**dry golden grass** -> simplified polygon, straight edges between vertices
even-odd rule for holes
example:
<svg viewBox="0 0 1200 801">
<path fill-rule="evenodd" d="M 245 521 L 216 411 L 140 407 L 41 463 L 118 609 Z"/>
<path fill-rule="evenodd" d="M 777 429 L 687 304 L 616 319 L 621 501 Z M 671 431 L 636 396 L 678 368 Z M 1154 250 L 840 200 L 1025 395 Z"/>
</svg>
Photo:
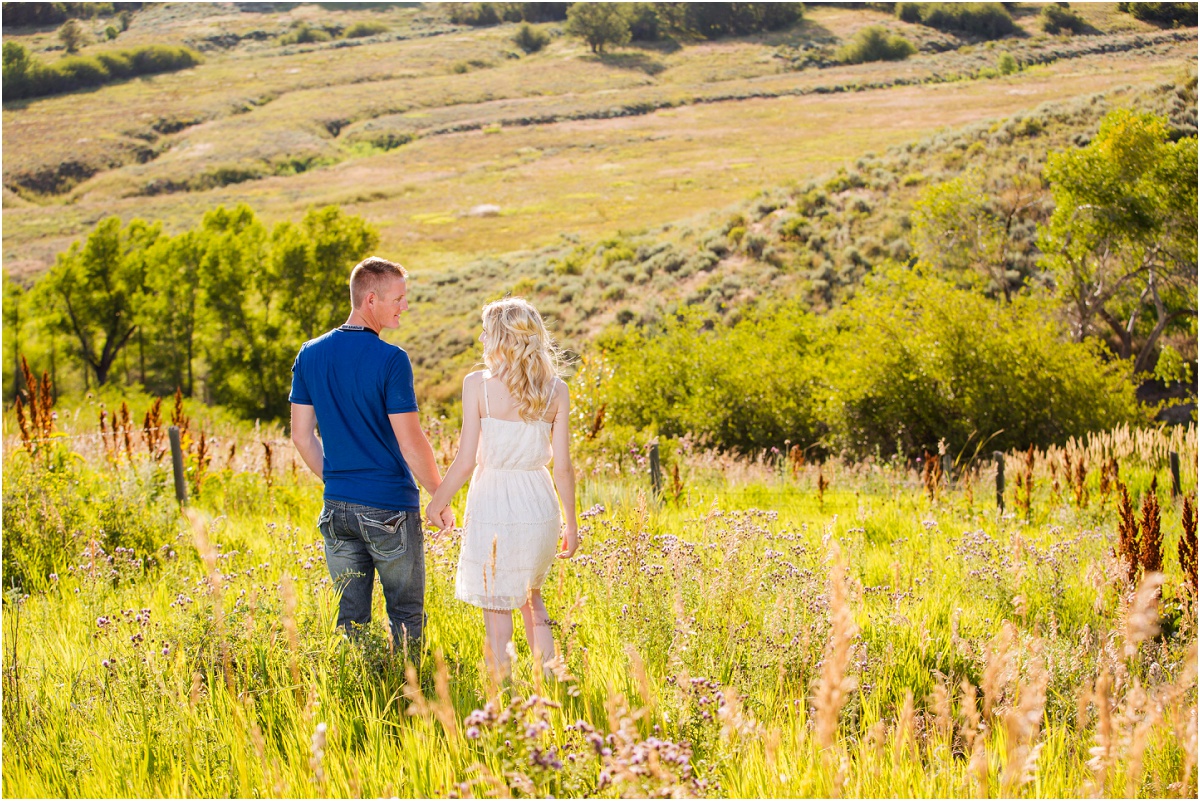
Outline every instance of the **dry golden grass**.
<svg viewBox="0 0 1200 801">
<path fill-rule="evenodd" d="M 619 229 L 637 229 L 679 220 L 746 198 L 760 188 L 815 177 L 865 152 L 926 136 L 937 130 L 1010 114 L 1039 104 L 1131 84 L 1151 84 L 1167 78 L 1179 63 L 1172 54 L 1133 62 L 1119 56 L 1097 56 L 1036 68 L 1002 80 L 911 86 L 869 92 L 746 100 L 685 106 L 636 117 L 473 131 L 422 138 L 396 151 L 363 157 L 297 175 L 271 177 L 207 191 L 152 197 L 112 197 L 128 184 L 119 177 L 176 165 L 186 174 L 189 160 L 202 164 L 206 148 L 245 141 L 256 132 L 252 113 L 186 130 L 183 146 L 150 165 L 127 167 L 83 185 L 70 206 L 8 208 L 5 232 L 5 253 L 36 269 L 106 213 L 162 219 L 173 229 L 193 226 L 205 210 L 221 203 L 249 202 L 269 221 L 295 217 L 312 204 L 338 203 L 381 227 L 383 251 L 394 253 L 418 270 L 452 266 L 479 255 L 530 248 L 555 241 L 561 232 L 593 237 Z M 289 147 L 308 147 L 319 155 L 327 142 L 312 125 L 307 132 L 292 130 Z M 496 203 L 503 210 L 498 218 L 465 217 L 462 213 L 481 203 Z M 796 74 L 761 80 L 766 88 L 821 78 Z M 867 64 L 856 73 L 864 81 L 876 80 L 885 68 Z"/>
<path fill-rule="evenodd" d="M 855 156 L 936 131 L 1081 94 L 1161 80 L 1190 52 L 1190 45 L 1069 60 L 998 81 L 964 82 L 854 93 L 688 104 L 713 97 L 801 93 L 824 87 L 943 77 L 955 54 L 919 55 L 907 62 L 788 72 L 779 50 L 803 41 L 837 41 L 865 24 L 892 18 L 868 9 L 815 7 L 804 24 L 791 31 L 719 42 L 625 49 L 603 59 L 592 56 L 577 41 L 559 37 L 541 54 L 515 59 L 511 25 L 420 37 L 446 28 L 445 18 L 428 9 L 325 11 L 312 5 L 272 14 L 235 14 L 222 9 L 165 5 L 138 14 L 129 32 L 92 50 L 159 41 L 201 43 L 215 35 L 282 34 L 295 22 L 383 20 L 395 30 L 361 46 L 312 45 L 280 47 L 273 38 L 206 52 L 207 62 L 196 69 L 8 107 L 5 111 L 5 258 L 11 275 L 36 273 L 107 212 L 162 220 L 173 231 L 193 226 L 204 211 L 220 203 L 249 202 L 270 221 L 296 217 L 314 203 L 338 202 L 382 227 L 384 248 L 418 269 L 451 267 L 475 256 L 540 246 L 564 232 L 592 236 L 675 221 L 743 199 L 758 188 L 812 177 Z M 51 173 L 72 162 L 82 183 L 64 198 L 21 199 L 9 187 L 23 177 Z M 513 121 L 597 115 L 613 106 L 685 104 L 640 117 L 512 127 Z M 219 169 L 265 177 L 203 191 L 140 196 L 205 181 Z M 417 142 L 385 154 L 362 143 L 381 131 L 419 135 Z M 501 205 L 499 218 L 466 218 L 460 214 L 481 202 Z M 18 33 L 18 40 L 44 49 L 53 33 Z M 908 26 L 914 39 L 932 34 L 920 26 Z M 435 135 L 458 126 L 477 130 Z"/>
</svg>

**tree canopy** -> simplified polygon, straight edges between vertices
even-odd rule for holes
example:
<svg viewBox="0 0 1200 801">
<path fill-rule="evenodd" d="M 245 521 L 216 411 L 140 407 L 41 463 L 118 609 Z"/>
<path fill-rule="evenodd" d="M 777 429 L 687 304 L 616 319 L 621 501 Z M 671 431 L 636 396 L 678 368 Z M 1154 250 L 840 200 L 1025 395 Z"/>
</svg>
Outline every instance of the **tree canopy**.
<svg viewBox="0 0 1200 801">
<path fill-rule="evenodd" d="M 1127 110 L 1116 110 L 1106 117 L 1096 138 L 1087 146 L 1050 155 L 1044 172 L 1055 200 L 1055 212 L 1038 233 L 1044 266 L 1051 271 L 1070 313 L 1073 334 L 1079 341 L 1093 333 L 1098 319 L 1115 340 L 1115 352 L 1124 359 L 1135 355 L 1134 369 L 1139 372 L 1152 368 L 1156 341 L 1170 327 L 1196 316 L 1197 256 L 1197 139 L 1189 136 L 1172 142 L 1166 118 Z"/>
</svg>

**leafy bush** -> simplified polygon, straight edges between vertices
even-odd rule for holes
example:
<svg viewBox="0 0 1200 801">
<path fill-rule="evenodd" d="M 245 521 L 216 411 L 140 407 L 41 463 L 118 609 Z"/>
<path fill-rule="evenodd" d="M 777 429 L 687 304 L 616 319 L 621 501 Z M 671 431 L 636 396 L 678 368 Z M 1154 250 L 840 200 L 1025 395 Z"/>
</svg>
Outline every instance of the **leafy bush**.
<svg viewBox="0 0 1200 801">
<path fill-rule="evenodd" d="M 1058 34 L 1064 30 L 1074 33 L 1080 33 L 1087 29 L 1087 24 L 1076 12 L 1055 3 L 1050 3 L 1042 7 L 1039 19 L 1042 30 L 1051 34 Z"/>
<path fill-rule="evenodd" d="M 658 41 L 666 35 L 667 23 L 661 18 L 656 4 L 647 2 L 630 3 L 628 11 L 631 37 L 632 41 Z"/>
<path fill-rule="evenodd" d="M 892 61 L 903 60 L 917 51 L 911 42 L 898 35 L 890 34 L 883 26 L 870 26 L 860 30 L 854 37 L 837 51 L 836 58 L 840 61 L 850 64 L 878 61 Z"/>
<path fill-rule="evenodd" d="M 655 331 L 633 331 L 602 338 L 596 344 L 607 353 L 603 399 L 613 424 L 675 437 L 689 433 L 707 438 L 717 447 L 748 453 L 790 442 L 823 443 L 826 449 L 864 456 L 875 452 L 917 455 L 944 439 L 954 454 L 987 441 L 989 450 L 1047 445 L 1136 419 L 1139 413 L 1123 362 L 1105 362 L 1097 345 L 1072 343 L 1046 303 L 1026 296 L 1006 304 L 906 270 L 895 269 L 869 280 L 859 296 L 825 319 L 791 305 L 750 311 L 731 327 L 714 326 L 695 310 L 684 312 Z M 719 299 L 738 288 L 721 284 L 711 296 Z"/>
<path fill-rule="evenodd" d="M 780 30 L 794 25 L 802 19 L 803 9 L 802 4 L 793 2 L 759 3 L 692 2 L 684 4 L 685 28 L 710 40 L 726 36 L 739 36 L 764 31 Z"/>
<path fill-rule="evenodd" d="M 284 45 L 293 44 L 301 44 L 325 42 L 332 39 L 331 33 L 322 28 L 314 27 L 305 22 L 300 22 L 293 31 L 280 38 L 279 42 Z"/>
<path fill-rule="evenodd" d="M 747 452 L 786 440 L 812 442 L 818 437 L 814 400 L 820 371 L 808 364 L 815 319 L 792 307 L 769 314 L 750 316 L 730 329 L 706 330 L 703 318 L 694 310 L 671 320 L 658 332 L 632 331 L 611 341 L 608 362 L 614 369 L 604 392 L 609 416 L 615 424 L 653 430 L 665 436 L 678 437 L 688 433 L 709 437 L 715 445 Z"/>
<path fill-rule="evenodd" d="M 450 19 L 454 24 L 482 27 L 497 25 L 503 20 L 497 3 L 487 2 L 478 3 L 459 3 L 451 4 Z"/>
<path fill-rule="evenodd" d="M 123 15 L 131 14 L 132 9 L 140 8 L 143 4 L 139 2 L 124 2 L 117 4 L 109 2 L 6 2 L 3 5 L 2 20 L 3 28 L 56 25 L 62 23 L 71 18 L 86 19 L 114 14 L 115 4 L 124 7 Z"/>
<path fill-rule="evenodd" d="M 385 33 L 389 30 L 389 26 L 381 22 L 359 22 L 350 26 L 346 31 L 344 35 L 347 39 L 367 37 Z"/>
<path fill-rule="evenodd" d="M 87 36 L 81 24 L 76 19 L 68 19 L 60 28 L 58 32 L 58 38 L 63 44 L 68 53 L 73 54 L 77 52 L 83 45 L 87 43 Z"/>
<path fill-rule="evenodd" d="M 921 4 L 916 2 L 901 2 L 895 4 L 895 13 L 898 19 L 905 22 L 918 25 L 921 21 Z"/>
<path fill-rule="evenodd" d="M 31 462 L 22 450 L 5 459 L 3 511 L 3 579 L 5 586 L 19 586 L 27 591 L 45 588 L 52 582 L 51 573 L 66 574 L 70 568 L 92 570 L 104 581 L 121 580 L 155 562 L 159 547 L 174 541 L 180 521 L 168 474 L 161 465 L 146 466 L 152 474 L 120 478 L 88 469 L 69 459 L 65 449 L 52 454 L 48 462 Z"/>
<path fill-rule="evenodd" d="M 1005 52 L 1000 55 L 997 64 L 997 69 L 1001 75 L 1010 75 L 1020 70 L 1020 65 L 1012 54 Z"/>
<path fill-rule="evenodd" d="M 895 10 L 897 17 L 906 22 L 918 23 L 938 29 L 971 34 L 990 39 L 1000 38 L 1013 32 L 1015 26 L 1012 17 L 1002 3 L 906 3 L 898 3 Z"/>
<path fill-rule="evenodd" d="M 1119 2 L 1118 10 L 1127 13 L 1139 20 L 1172 27 L 1197 26 L 1197 4 L 1190 2 Z"/>
<path fill-rule="evenodd" d="M 550 35 L 544 31 L 533 27 L 524 22 L 513 37 L 513 42 L 527 54 L 538 52 L 550 43 L 551 39 Z"/>
<path fill-rule="evenodd" d="M 866 454 L 876 450 L 912 455 L 935 448 L 943 438 L 953 454 L 988 442 L 989 450 L 1061 444 L 1069 437 L 1131 421 L 1139 416 L 1132 385 L 1126 378 L 1127 364 L 1104 360 L 1099 344 L 1067 342 L 1067 333 L 1045 301 L 1025 296 L 1005 304 L 916 273 L 897 269 L 868 279 L 862 291 L 831 319 L 834 330 L 827 343 L 829 358 L 827 420 L 834 443 L 845 452 Z"/>
<path fill-rule="evenodd" d="M 200 55 L 189 48 L 164 45 L 150 45 L 126 50 L 105 52 L 90 56 L 65 57 L 48 65 L 34 59 L 24 47 L 17 42 L 5 42 L 3 49 L 3 90 L 5 99 L 24 99 L 52 95 L 105 84 L 116 80 L 189 68 L 200 63 Z"/>
</svg>

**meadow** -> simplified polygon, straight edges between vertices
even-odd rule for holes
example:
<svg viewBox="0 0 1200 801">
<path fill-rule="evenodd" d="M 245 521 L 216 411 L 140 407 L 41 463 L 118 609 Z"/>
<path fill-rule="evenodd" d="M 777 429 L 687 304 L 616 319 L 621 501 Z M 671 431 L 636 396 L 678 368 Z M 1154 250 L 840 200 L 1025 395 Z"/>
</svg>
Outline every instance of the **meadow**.
<svg viewBox="0 0 1200 801">
<path fill-rule="evenodd" d="M 995 42 L 907 21 L 877 6 L 810 5 L 790 29 L 710 40 L 686 34 L 594 52 L 557 22 L 533 25 L 549 42 L 535 53 L 515 43 L 516 23 L 469 28 L 441 4 L 159 4 L 141 7 L 108 35 L 103 16 L 85 21 L 84 58 L 169 44 L 200 54 L 194 67 L 4 104 L 4 391 L 3 442 L 2 795 L 20 797 L 800 797 L 1195 797 L 1197 793 L 1196 423 L 1160 425 L 1138 385 L 1195 399 L 1195 240 L 1194 183 L 1196 116 L 1195 27 L 1159 28 L 1107 4 L 1075 4 L 1082 32 L 1052 36 L 1040 28 L 1041 4 L 1010 4 L 1015 32 Z M 483 670 L 481 615 L 452 596 L 459 537 L 427 535 L 427 638 L 411 662 L 393 651 L 378 592 L 374 623 L 351 640 L 334 631 L 337 603 L 316 524 L 322 495 L 279 422 L 295 347 L 343 314 L 335 291 L 362 250 L 400 259 L 409 269 L 411 310 L 391 338 L 411 353 L 423 421 L 443 470 L 454 454 L 461 377 L 478 362 L 478 307 L 507 293 L 532 299 L 569 355 L 582 546 L 575 560 L 557 563 L 545 590 L 558 650 L 553 679 L 541 675 L 518 633 L 515 676 L 499 686 Z M 1087 181 L 1059 179 L 1067 163 L 1151 205 L 1094 241 L 1109 270 L 1151 253 L 1100 306 L 1127 338 L 1076 314 L 1058 237 L 1087 243 L 1094 232 L 1055 213 L 1089 204 Z M 906 61 L 841 64 L 841 47 L 875 24 L 913 43 Z M 3 37 L 43 64 L 61 57 L 56 30 L 5 28 Z M 188 501 L 176 502 L 166 430 L 181 429 Z M 62 307 L 88 297 L 91 330 L 71 330 Z M 126 337 L 99 370 L 79 355 Z M 1136 146 L 1149 163 L 1134 176 L 1122 156 Z M 661 487 L 650 486 L 651 448 L 662 457 Z"/>
<path fill-rule="evenodd" d="M 646 442 L 601 448 L 582 424 L 575 435 L 583 529 L 581 553 L 558 566 L 545 588 L 561 661 L 549 682 L 533 669 L 522 641 L 512 682 L 493 686 L 482 668 L 482 622 L 476 610 L 452 599 L 458 539 L 427 537 L 427 639 L 415 665 L 398 659 L 380 622 L 352 642 L 333 632 L 334 601 L 315 524 L 321 493 L 278 430 L 247 427 L 165 399 L 157 416 L 183 425 L 191 499 L 183 510 L 175 502 L 160 430 L 95 424 L 102 410 L 116 420 L 141 419 L 151 401 L 97 396 L 4 444 L 6 576 L 24 569 L 25 581 L 4 595 L 3 793 L 7 796 L 761 797 L 820 796 L 1179 796 L 1196 795 L 1195 427 L 1101 433 L 1045 451 L 1007 454 L 1005 509 L 997 510 L 992 463 L 831 461 L 818 465 L 777 453 L 741 460 L 685 441 L 667 457 L 662 495 L 649 488 Z M 1181 454 L 1183 498 L 1171 497 L 1168 452 Z M 443 467 L 453 453 L 451 431 L 431 430 Z"/>
</svg>

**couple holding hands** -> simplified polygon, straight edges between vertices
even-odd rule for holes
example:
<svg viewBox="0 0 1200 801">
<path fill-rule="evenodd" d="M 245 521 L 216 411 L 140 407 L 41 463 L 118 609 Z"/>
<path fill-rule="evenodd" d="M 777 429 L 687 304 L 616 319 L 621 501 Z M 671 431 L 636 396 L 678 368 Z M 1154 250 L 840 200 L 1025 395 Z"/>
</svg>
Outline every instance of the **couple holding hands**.
<svg viewBox="0 0 1200 801">
<path fill-rule="evenodd" d="M 484 610 L 486 662 L 496 677 L 508 675 L 514 610 L 520 608 L 534 661 L 544 666 L 556 650 L 540 589 L 555 558 L 571 558 L 578 546 L 574 475 L 569 452 L 569 394 L 559 375 L 559 355 L 537 310 L 521 298 L 506 298 L 483 307 L 481 336 L 485 369 L 468 375 L 463 384 L 462 430 L 457 455 L 443 478 L 419 421 L 411 363 L 405 351 L 380 339 L 381 329 L 396 328 L 407 305 L 407 273 L 400 265 L 374 256 L 359 263 L 350 274 L 351 313 L 345 324 L 303 345 L 294 363 L 290 397 L 292 438 L 305 464 L 324 482 L 324 505 L 318 521 L 330 574 L 340 595 L 338 625 L 347 631 L 370 622 L 374 573 L 378 571 L 395 644 L 410 649 L 421 640 L 424 623 L 424 554 L 418 483 L 433 496 L 425 511 L 429 522 L 443 533 L 456 526 L 450 501 L 470 477 L 455 597 Z"/>
</svg>

